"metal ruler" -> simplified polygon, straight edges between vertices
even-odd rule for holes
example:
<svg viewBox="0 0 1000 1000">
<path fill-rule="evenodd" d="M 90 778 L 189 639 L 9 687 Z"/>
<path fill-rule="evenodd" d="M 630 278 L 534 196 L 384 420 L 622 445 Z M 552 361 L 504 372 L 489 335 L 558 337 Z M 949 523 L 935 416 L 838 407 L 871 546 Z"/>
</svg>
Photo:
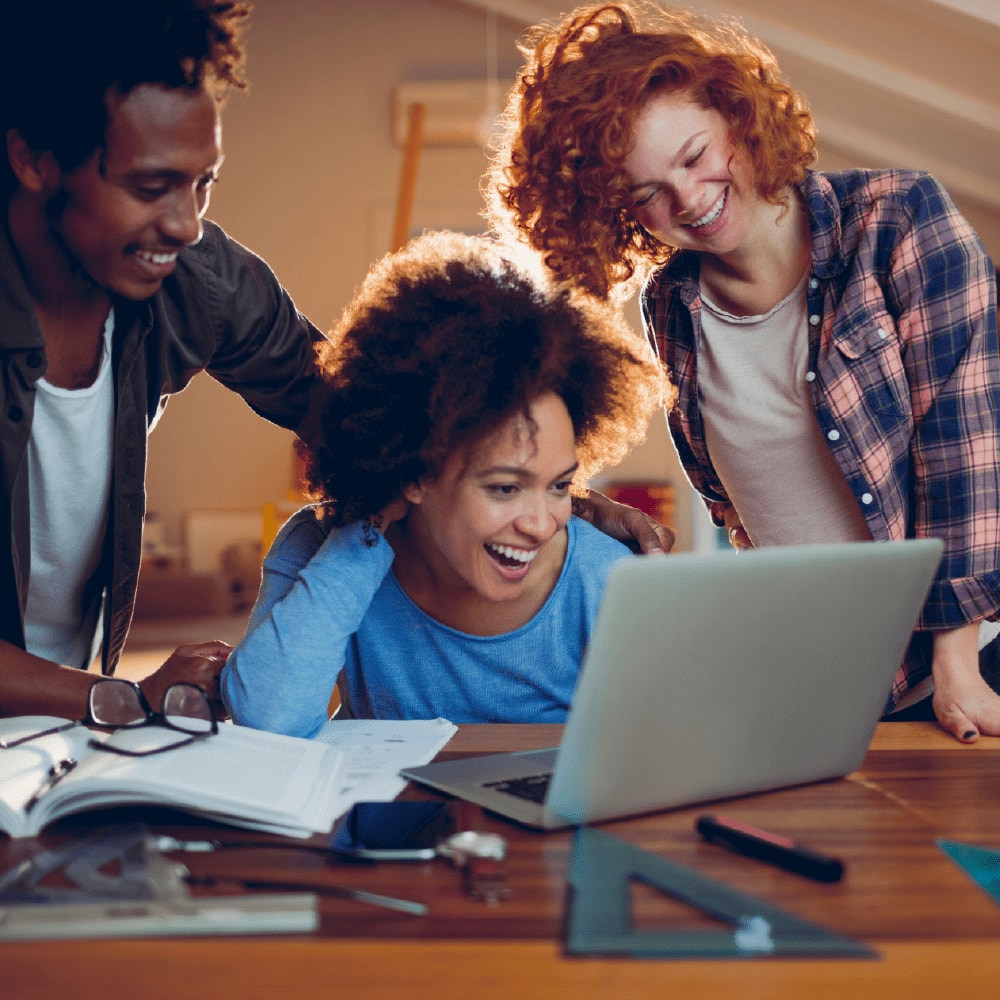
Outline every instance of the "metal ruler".
<svg viewBox="0 0 1000 1000">
<path fill-rule="evenodd" d="M 184 865 L 175 864 L 151 847 L 155 840 L 143 824 L 131 824 L 40 852 L 0 875 L 0 941 L 210 934 L 290 933 L 315 931 L 320 923 L 315 893 L 293 892 L 263 896 L 191 897 L 187 890 Z M 43 880 L 62 870 L 71 887 L 42 886 Z"/>
</svg>

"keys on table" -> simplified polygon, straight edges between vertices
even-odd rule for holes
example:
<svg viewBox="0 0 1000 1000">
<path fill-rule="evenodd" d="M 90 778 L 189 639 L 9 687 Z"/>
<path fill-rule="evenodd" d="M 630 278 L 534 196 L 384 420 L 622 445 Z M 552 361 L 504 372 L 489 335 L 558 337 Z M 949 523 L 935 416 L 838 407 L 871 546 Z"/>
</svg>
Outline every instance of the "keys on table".
<svg viewBox="0 0 1000 1000">
<path fill-rule="evenodd" d="M 497 833 L 469 830 L 465 830 L 448 836 L 437 847 L 438 855 L 448 859 L 462 871 L 465 894 L 473 898 L 481 899 L 493 906 L 511 894 L 506 881 L 506 839 Z"/>
</svg>

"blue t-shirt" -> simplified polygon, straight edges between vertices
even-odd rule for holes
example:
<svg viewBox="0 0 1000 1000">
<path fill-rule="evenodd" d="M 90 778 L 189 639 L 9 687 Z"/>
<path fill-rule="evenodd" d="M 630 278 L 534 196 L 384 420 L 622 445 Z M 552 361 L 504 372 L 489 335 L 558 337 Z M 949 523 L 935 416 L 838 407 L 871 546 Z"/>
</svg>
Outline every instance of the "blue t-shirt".
<svg viewBox="0 0 1000 1000">
<path fill-rule="evenodd" d="M 608 572 L 614 562 L 631 554 L 627 548 L 576 517 L 569 520 L 566 558 L 560 576 L 542 608 L 529 622 L 512 632 L 486 637 L 457 632 L 429 616 L 408 598 L 391 572 L 392 548 L 379 534 L 375 545 L 366 545 L 360 524 L 332 530 L 316 519 L 313 508 L 304 508 L 285 525 L 265 559 L 263 583 L 244 638 L 231 655 L 221 677 L 223 698 L 236 723 L 302 736 L 312 736 L 327 719 L 327 708 L 338 673 L 344 669 L 347 702 L 356 717 L 398 719 L 447 718 L 454 722 L 564 722 Z"/>
</svg>

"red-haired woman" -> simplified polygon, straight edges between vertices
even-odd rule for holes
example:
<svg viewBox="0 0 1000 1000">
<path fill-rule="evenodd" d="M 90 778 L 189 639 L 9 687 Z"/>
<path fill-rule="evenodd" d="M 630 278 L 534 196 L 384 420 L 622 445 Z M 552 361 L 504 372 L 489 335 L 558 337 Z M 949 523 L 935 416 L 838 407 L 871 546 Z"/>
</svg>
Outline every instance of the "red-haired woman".
<svg viewBox="0 0 1000 1000">
<path fill-rule="evenodd" d="M 579 9 L 561 24 L 533 29 L 522 45 L 527 60 L 506 115 L 507 128 L 486 184 L 495 226 L 508 237 L 529 242 L 557 277 L 598 297 L 622 297 L 642 282 L 644 321 L 679 390 L 668 423 L 682 463 L 713 517 L 736 546 L 943 537 L 946 554 L 886 709 L 895 718 L 932 717 L 962 741 L 1000 732 L 1000 700 L 981 673 L 979 648 L 1000 612 L 1000 396 L 994 267 L 976 235 L 938 182 L 926 174 L 903 170 L 814 172 L 815 127 L 805 100 L 784 81 L 772 53 L 737 24 L 625 1 Z"/>
</svg>

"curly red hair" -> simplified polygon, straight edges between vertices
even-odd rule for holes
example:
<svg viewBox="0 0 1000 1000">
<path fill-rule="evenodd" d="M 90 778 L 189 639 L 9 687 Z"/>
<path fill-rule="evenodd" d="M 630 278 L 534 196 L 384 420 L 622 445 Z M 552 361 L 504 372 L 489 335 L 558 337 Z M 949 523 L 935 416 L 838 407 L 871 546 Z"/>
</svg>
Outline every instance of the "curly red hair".
<svg viewBox="0 0 1000 1000">
<path fill-rule="evenodd" d="M 485 180 L 489 218 L 505 238 L 529 242 L 556 276 L 600 298 L 629 287 L 629 280 L 668 260 L 674 251 L 653 238 L 630 216 L 624 161 L 632 147 L 635 120 L 652 96 L 684 91 L 703 107 L 716 109 L 727 121 L 734 146 L 746 150 L 756 191 L 776 205 L 790 185 L 800 183 L 815 157 L 815 127 L 805 99 L 782 80 L 775 57 L 736 22 L 705 19 L 689 11 L 667 11 L 640 0 L 579 8 L 558 26 L 541 25 L 529 30 L 519 46 L 526 60 L 505 112 L 505 129 Z"/>
</svg>

